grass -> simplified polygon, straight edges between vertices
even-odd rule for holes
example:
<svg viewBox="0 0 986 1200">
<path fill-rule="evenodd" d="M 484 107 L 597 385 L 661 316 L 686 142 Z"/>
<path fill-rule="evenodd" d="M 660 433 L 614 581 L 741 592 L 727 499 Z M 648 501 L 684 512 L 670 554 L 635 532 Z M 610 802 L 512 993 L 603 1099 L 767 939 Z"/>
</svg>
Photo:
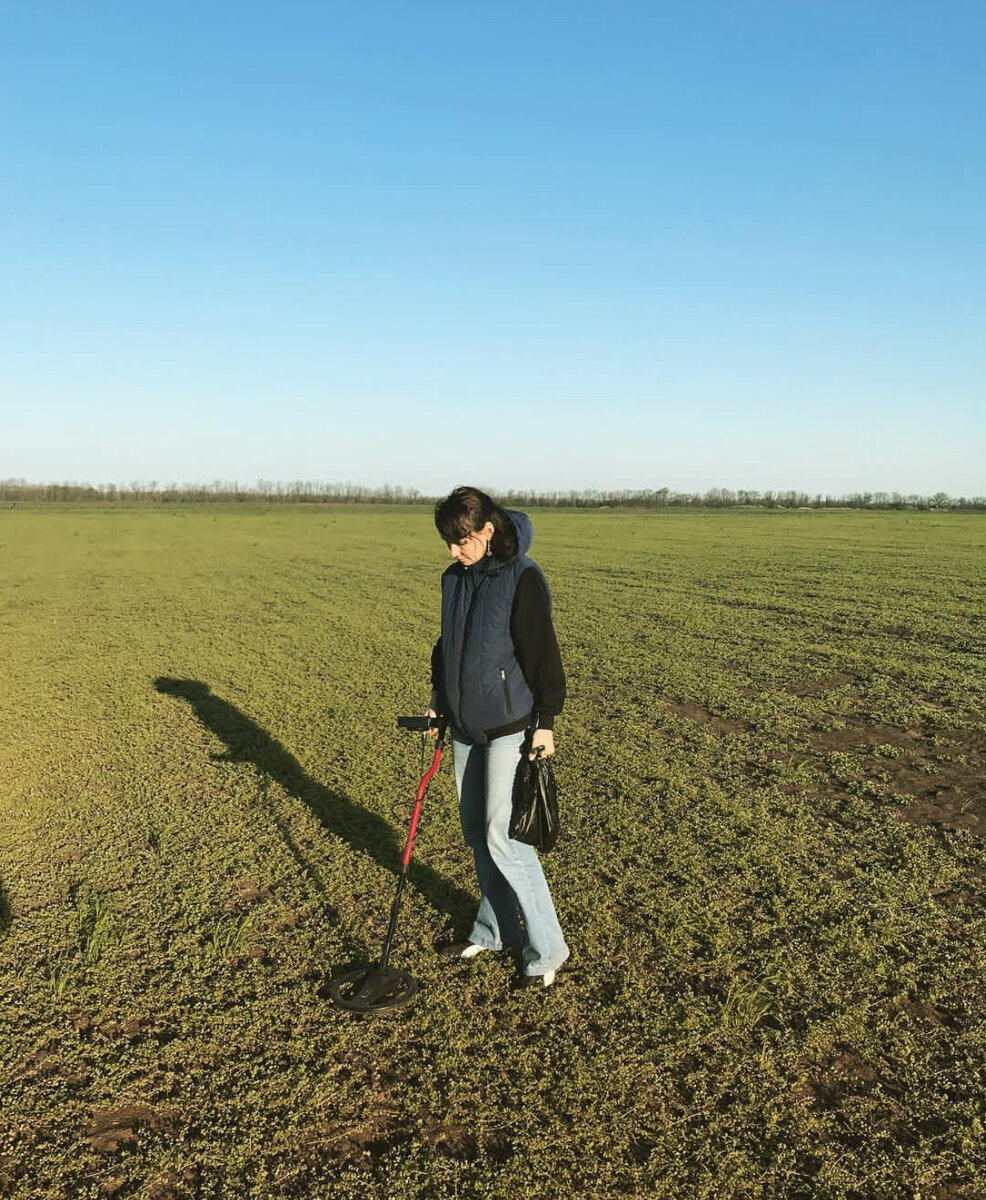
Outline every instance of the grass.
<svg viewBox="0 0 986 1200">
<path fill-rule="evenodd" d="M 491 954 L 451 968 L 433 954 L 434 942 L 467 932 L 474 903 L 473 865 L 460 837 L 449 770 L 432 784 L 393 957 L 422 984 L 411 1008 L 366 1021 L 332 1008 L 320 995 L 333 971 L 376 956 L 387 923 L 406 811 L 420 767 L 418 740 L 395 731 L 394 716 L 424 707 L 443 549 L 424 509 L 190 507 L 171 510 L 35 507 L 0 513 L 3 703 L 0 714 L 0 1193 L 17 1198 L 269 1198 L 633 1197 L 694 1199 L 973 1200 L 986 1196 L 983 1138 L 986 1049 L 985 771 L 986 523 L 974 515 L 798 512 L 536 512 L 534 552 L 551 580 L 571 695 L 557 732 L 564 834 L 545 866 L 573 958 L 546 995 L 509 992 L 513 963 Z"/>
</svg>

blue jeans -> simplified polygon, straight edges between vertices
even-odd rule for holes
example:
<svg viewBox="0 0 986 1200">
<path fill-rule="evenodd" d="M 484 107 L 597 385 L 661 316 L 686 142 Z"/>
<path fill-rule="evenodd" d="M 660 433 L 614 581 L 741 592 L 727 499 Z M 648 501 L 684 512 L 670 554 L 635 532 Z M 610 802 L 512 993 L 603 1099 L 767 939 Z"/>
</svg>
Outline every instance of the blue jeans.
<svg viewBox="0 0 986 1200">
<path fill-rule="evenodd" d="M 559 967 L 571 954 L 561 931 L 536 849 L 508 837 L 514 782 L 525 733 L 500 736 L 484 746 L 468 743 L 457 729 L 452 729 L 452 746 L 461 822 L 465 840 L 473 850 L 481 894 L 480 905 L 468 940 L 492 950 L 521 949 L 524 974 L 540 975 Z"/>
</svg>

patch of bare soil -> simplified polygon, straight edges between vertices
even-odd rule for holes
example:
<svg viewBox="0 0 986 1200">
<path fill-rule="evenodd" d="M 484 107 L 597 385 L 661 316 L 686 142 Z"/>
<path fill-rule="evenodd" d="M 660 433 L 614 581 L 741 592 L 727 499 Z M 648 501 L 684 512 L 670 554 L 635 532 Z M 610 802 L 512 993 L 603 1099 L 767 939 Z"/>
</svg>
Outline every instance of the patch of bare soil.
<svg viewBox="0 0 986 1200">
<path fill-rule="evenodd" d="M 850 1049 L 836 1047 L 807 1081 L 800 1084 L 796 1090 L 799 1097 L 818 1109 L 833 1111 L 842 1107 L 854 1097 L 860 1097 L 871 1093 L 878 1087 L 895 1093 L 896 1089 L 883 1077 L 875 1066 Z"/>
<path fill-rule="evenodd" d="M 938 824 L 950 829 L 967 829 L 971 833 L 986 835 L 986 733 L 976 730 L 957 730 L 949 732 L 947 745 L 934 745 L 918 731 L 878 725 L 859 727 L 856 733 L 862 751 L 890 745 L 898 751 L 897 757 L 879 756 L 866 758 L 866 771 L 894 792 L 914 797 L 914 802 L 901 810 L 903 820 L 918 824 Z"/>
<path fill-rule="evenodd" d="M 407 1122 L 405 1113 L 399 1106 L 378 1100 L 358 1122 L 332 1119 L 302 1135 L 298 1143 L 298 1150 L 301 1157 L 307 1161 L 319 1159 L 333 1159 L 342 1161 L 368 1153 L 375 1156 L 397 1144 L 412 1140 L 414 1132 Z"/>
<path fill-rule="evenodd" d="M 791 695 L 802 697 L 818 696 L 851 683 L 855 681 L 855 677 L 849 674 L 838 672 L 820 678 L 795 681 L 783 686 L 782 690 Z"/>
<path fill-rule="evenodd" d="M 132 1104 L 113 1109 L 104 1108 L 94 1110 L 86 1133 L 94 1150 L 103 1153 L 112 1152 L 135 1141 L 138 1131 L 143 1128 L 167 1132 L 173 1127 L 176 1115 L 173 1109 L 159 1108 L 144 1104 Z"/>
<path fill-rule="evenodd" d="M 897 1000 L 894 1006 L 907 1020 L 929 1026 L 940 1026 L 944 1024 L 943 1017 L 936 1007 L 929 1002 L 915 1000 L 908 997 L 904 997 Z"/>
<path fill-rule="evenodd" d="M 937 745 L 922 730 L 850 721 L 844 728 L 816 731 L 811 735 L 812 751 L 800 757 L 824 766 L 824 754 L 834 751 L 864 755 L 860 776 L 880 783 L 894 793 L 913 797 L 913 801 L 900 811 L 901 818 L 917 825 L 938 825 L 953 829 L 963 829 L 986 836 L 986 733 L 973 729 L 952 730 L 946 735 L 945 744 Z"/>
<path fill-rule="evenodd" d="M 502 1135 L 483 1130 L 479 1130 L 456 1123 L 430 1121 L 422 1128 L 421 1135 L 426 1144 L 433 1146 L 451 1157 L 471 1161 L 482 1151 L 496 1161 L 506 1161 L 511 1155 L 513 1148 L 510 1139 Z"/>
<path fill-rule="evenodd" d="M 298 913 L 292 910 L 285 910 L 274 922 L 272 926 L 273 931 L 278 932 L 286 932 L 297 927 L 301 919 Z"/>
<path fill-rule="evenodd" d="M 170 1171 L 164 1175 L 152 1180 L 145 1185 L 145 1192 L 148 1200 L 180 1200 L 186 1193 L 182 1180 L 176 1172 Z"/>
<path fill-rule="evenodd" d="M 922 742 L 923 733 L 916 729 L 906 729 L 880 724 L 849 723 L 845 727 L 813 731 L 811 737 L 813 748 L 822 751 L 831 751 L 867 753 L 879 747 L 890 746 L 896 749 L 912 751 Z"/>
<path fill-rule="evenodd" d="M 742 720 L 717 716 L 702 706 L 692 702 L 679 702 L 665 699 L 662 704 L 677 716 L 684 717 L 697 725 L 708 727 L 709 731 L 717 735 L 739 736 L 748 732 L 751 727 L 750 723 Z"/>
<path fill-rule="evenodd" d="M 832 713 L 833 727 L 814 729 L 810 734 L 810 749 L 791 755 L 791 762 L 812 764 L 829 777 L 812 789 L 820 800 L 844 798 L 846 785 L 832 778 L 824 757 L 833 752 L 861 755 L 859 782 L 870 780 L 893 792 L 914 799 L 899 811 L 902 819 L 914 824 L 966 830 L 986 838 L 986 731 L 969 728 L 950 730 L 944 735 L 933 736 L 924 730 L 841 718 Z M 741 736 L 753 728 L 748 722 L 718 716 L 697 703 L 663 699 L 664 708 L 717 735 Z M 815 695 L 852 681 L 852 676 L 837 674 L 787 688 L 797 695 Z"/>
<path fill-rule="evenodd" d="M 251 879 L 245 878 L 238 881 L 232 894 L 224 905 L 224 910 L 231 913 L 243 911 L 252 905 L 271 899 L 272 891 L 269 885 L 262 885 Z"/>
</svg>

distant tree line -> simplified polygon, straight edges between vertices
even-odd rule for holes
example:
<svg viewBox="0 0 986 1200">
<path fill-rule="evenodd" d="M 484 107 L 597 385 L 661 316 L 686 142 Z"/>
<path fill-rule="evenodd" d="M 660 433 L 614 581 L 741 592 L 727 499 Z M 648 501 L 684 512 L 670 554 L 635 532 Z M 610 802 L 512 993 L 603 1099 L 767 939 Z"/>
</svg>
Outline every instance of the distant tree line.
<svg viewBox="0 0 986 1200">
<path fill-rule="evenodd" d="M 500 502 L 519 507 L 624 507 L 647 508 L 730 508 L 747 507 L 792 509 L 807 508 L 818 509 L 837 508 L 905 510 L 986 510 L 986 496 L 952 497 L 943 492 L 928 496 L 895 492 L 867 492 L 838 495 L 792 491 L 760 491 L 741 489 L 712 488 L 704 492 L 681 492 L 666 488 L 611 491 L 590 490 L 559 492 L 515 491 L 496 493 Z"/>
<path fill-rule="evenodd" d="M 361 504 L 376 503 L 399 504 L 434 503 L 436 498 L 423 496 L 418 489 L 389 485 L 373 488 L 353 483 L 320 483 L 308 481 L 276 481 L 260 480 L 253 486 L 243 486 L 236 482 L 216 480 L 209 484 L 187 483 L 132 482 L 127 484 L 29 483 L 23 480 L 0 480 L 0 502 L 33 501 L 151 503 L 191 503 L 214 502 L 237 503 L 340 503 Z"/>
<path fill-rule="evenodd" d="M 161 484 L 156 481 L 93 485 L 73 483 L 32 484 L 21 479 L 0 480 L 0 504 L 37 501 L 169 504 L 213 502 L 235 503 L 432 504 L 439 498 L 399 485 L 369 487 L 352 483 L 288 482 L 261 480 L 251 486 L 217 480 L 210 484 Z M 539 491 L 519 489 L 492 492 L 503 505 L 518 507 L 633 508 L 723 508 L 822 509 L 833 508 L 937 511 L 956 510 L 986 510 L 986 496 L 953 497 L 941 491 L 930 496 L 878 491 L 837 495 L 806 492 L 713 488 L 703 492 L 680 492 L 666 487 L 657 489 Z"/>
</svg>

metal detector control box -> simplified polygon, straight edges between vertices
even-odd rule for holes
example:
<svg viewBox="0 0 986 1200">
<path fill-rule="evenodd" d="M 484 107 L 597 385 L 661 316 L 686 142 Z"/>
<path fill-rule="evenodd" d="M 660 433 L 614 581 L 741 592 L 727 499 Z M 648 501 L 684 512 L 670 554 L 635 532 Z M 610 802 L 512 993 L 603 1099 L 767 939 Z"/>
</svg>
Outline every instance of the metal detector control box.
<svg viewBox="0 0 986 1200">
<path fill-rule="evenodd" d="M 420 732 L 424 732 L 434 729 L 438 729 L 440 725 L 440 719 L 436 717 L 420 716 L 402 716 L 397 718 L 397 724 L 399 728 Z"/>
</svg>

